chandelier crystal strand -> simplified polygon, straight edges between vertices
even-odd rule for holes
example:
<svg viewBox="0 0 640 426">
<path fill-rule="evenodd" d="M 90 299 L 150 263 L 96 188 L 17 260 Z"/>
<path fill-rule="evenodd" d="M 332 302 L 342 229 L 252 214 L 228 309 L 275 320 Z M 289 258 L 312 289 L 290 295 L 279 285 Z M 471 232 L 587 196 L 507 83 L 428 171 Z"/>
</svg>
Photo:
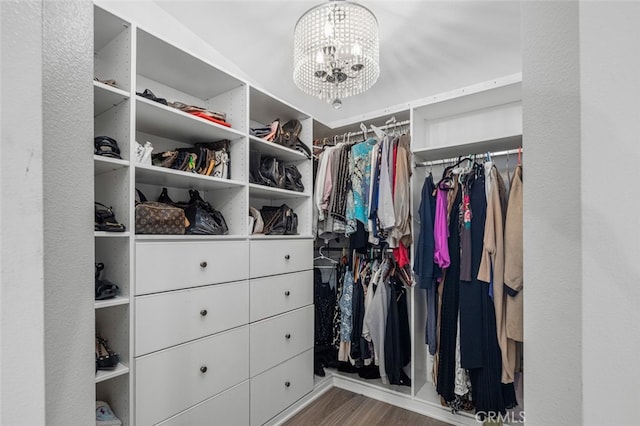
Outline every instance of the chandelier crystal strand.
<svg viewBox="0 0 640 426">
<path fill-rule="evenodd" d="M 342 0 L 333 0 L 310 9 L 298 20 L 294 32 L 294 81 L 300 90 L 308 94 L 325 100 L 338 109 L 342 104 L 341 99 L 359 94 L 369 89 L 379 78 L 379 49 L 378 24 L 374 15 L 366 8 L 356 3 Z"/>
</svg>

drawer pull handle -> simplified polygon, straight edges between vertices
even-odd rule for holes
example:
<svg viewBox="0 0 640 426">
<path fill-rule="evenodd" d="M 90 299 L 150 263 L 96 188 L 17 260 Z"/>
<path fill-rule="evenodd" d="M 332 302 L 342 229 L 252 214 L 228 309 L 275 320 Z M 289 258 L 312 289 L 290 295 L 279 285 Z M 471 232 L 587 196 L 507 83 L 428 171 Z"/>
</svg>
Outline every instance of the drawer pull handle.
<svg viewBox="0 0 640 426">
<path fill-rule="evenodd" d="M 290 296 L 290 291 L 288 290 L 287 289 L 284 293 L 285 296 Z"/>
<path fill-rule="evenodd" d="M 206 373 L 208 369 L 206 366 L 202 366 L 201 365 L 200 370 L 202 373 Z"/>
<path fill-rule="evenodd" d="M 286 333 L 288 334 L 285 334 L 285 337 L 287 340 L 291 338 L 291 334 L 290 333 Z"/>
<path fill-rule="evenodd" d="M 204 261 L 200 263 L 200 267 L 202 268 L 206 268 L 208 265 L 206 261 Z"/>
<path fill-rule="evenodd" d="M 288 254 L 283 257 L 287 260 L 291 259 L 290 258 L 290 255 Z"/>
<path fill-rule="evenodd" d="M 206 309 L 204 309 L 200 311 L 200 315 L 204 317 L 205 316 L 209 313 L 208 312 Z"/>
<path fill-rule="evenodd" d="M 291 384 L 289 381 L 287 381 L 283 384 L 285 384 L 285 387 L 289 388 Z"/>
</svg>

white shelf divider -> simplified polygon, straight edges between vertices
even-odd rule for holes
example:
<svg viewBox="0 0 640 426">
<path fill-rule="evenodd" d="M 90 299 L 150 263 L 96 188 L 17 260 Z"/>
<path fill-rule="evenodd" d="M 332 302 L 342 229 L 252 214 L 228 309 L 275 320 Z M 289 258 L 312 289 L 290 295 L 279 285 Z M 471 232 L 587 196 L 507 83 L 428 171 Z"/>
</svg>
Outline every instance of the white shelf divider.
<svg viewBox="0 0 640 426">
<path fill-rule="evenodd" d="M 114 370 L 100 370 L 96 373 L 95 382 L 98 383 L 120 376 L 124 375 L 129 373 L 129 367 L 123 363 L 119 363 Z"/>
<path fill-rule="evenodd" d="M 122 168 L 129 167 L 129 161 L 121 159 L 107 157 L 98 155 L 94 155 L 94 175 L 98 175 Z"/>
<path fill-rule="evenodd" d="M 307 192 L 299 192 L 278 188 L 269 187 L 251 183 L 253 184 L 249 184 L 250 192 L 250 197 L 266 198 L 291 199 L 306 198 L 310 198 L 311 194 Z"/>
<path fill-rule="evenodd" d="M 258 138 L 254 136 L 250 136 L 251 145 L 259 150 L 262 156 L 272 156 L 277 158 L 281 161 L 290 162 L 308 160 L 305 154 L 299 151 L 286 147 Z"/>
<path fill-rule="evenodd" d="M 130 235 L 130 231 L 120 232 L 96 231 L 94 231 L 94 235 L 95 237 L 118 238 L 128 238 Z"/>
<path fill-rule="evenodd" d="M 166 138 L 189 143 L 212 141 L 224 139 L 234 140 L 246 136 L 243 132 L 195 116 L 150 100 L 136 96 L 136 125 L 137 131 L 161 136 Z"/>
<path fill-rule="evenodd" d="M 130 97 L 129 93 L 122 89 L 102 83 L 98 81 L 93 81 L 94 91 L 94 117 L 125 101 Z"/>
<path fill-rule="evenodd" d="M 99 309 L 104 308 L 115 306 L 124 305 L 129 303 L 129 299 L 128 297 L 120 296 L 116 296 L 115 298 L 104 300 L 96 300 L 95 303 L 95 309 Z"/>
<path fill-rule="evenodd" d="M 139 183 L 187 189 L 197 189 L 202 191 L 231 188 L 239 188 L 244 186 L 245 183 L 229 179 L 224 179 L 192 173 L 185 172 L 157 166 L 152 166 L 140 164 L 135 165 L 136 182 Z"/>
</svg>

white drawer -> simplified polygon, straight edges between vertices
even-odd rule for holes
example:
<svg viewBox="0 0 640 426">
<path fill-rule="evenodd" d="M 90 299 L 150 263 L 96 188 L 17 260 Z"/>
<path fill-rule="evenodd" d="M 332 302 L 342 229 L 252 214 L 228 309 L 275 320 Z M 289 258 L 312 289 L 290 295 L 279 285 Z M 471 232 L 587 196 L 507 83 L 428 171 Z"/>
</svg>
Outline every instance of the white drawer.
<svg viewBox="0 0 640 426">
<path fill-rule="evenodd" d="M 299 272 L 252 279 L 250 282 L 250 321 L 253 322 L 275 315 L 305 306 L 313 303 L 313 270 Z"/>
<path fill-rule="evenodd" d="M 238 385 L 221 393 L 166 421 L 161 423 L 162 426 L 189 426 L 218 425 L 225 426 L 230 425 L 237 426 L 249 424 L 249 412 L 248 408 L 250 403 L 249 399 L 250 387 L 248 380 Z"/>
<path fill-rule="evenodd" d="M 136 294 L 138 295 L 245 279 L 248 279 L 248 243 L 244 241 L 195 241 L 181 242 L 136 242 Z"/>
<path fill-rule="evenodd" d="M 258 277 L 312 269 L 313 267 L 313 241 L 309 239 L 305 240 L 255 240 L 250 242 L 250 271 L 251 277 Z"/>
<path fill-rule="evenodd" d="M 312 347 L 314 343 L 314 307 L 312 305 L 291 312 L 267 319 L 250 325 L 250 376 L 252 377 Z"/>
<path fill-rule="evenodd" d="M 135 297 L 135 328 L 136 332 L 135 345 L 135 356 L 139 356 L 168 347 L 209 335 L 248 323 L 249 311 L 248 305 L 249 289 L 248 280 L 228 283 L 177 291 Z"/>
<path fill-rule="evenodd" d="M 142 426 L 150 425 L 160 422 L 241 382 L 248 378 L 249 362 L 247 347 L 249 340 L 248 326 L 246 326 L 136 359 L 135 372 L 136 424 Z"/>
<path fill-rule="evenodd" d="M 271 369 L 251 379 L 251 425 L 255 426 L 263 424 L 312 390 L 313 386 L 313 348 L 290 360 Z"/>
</svg>

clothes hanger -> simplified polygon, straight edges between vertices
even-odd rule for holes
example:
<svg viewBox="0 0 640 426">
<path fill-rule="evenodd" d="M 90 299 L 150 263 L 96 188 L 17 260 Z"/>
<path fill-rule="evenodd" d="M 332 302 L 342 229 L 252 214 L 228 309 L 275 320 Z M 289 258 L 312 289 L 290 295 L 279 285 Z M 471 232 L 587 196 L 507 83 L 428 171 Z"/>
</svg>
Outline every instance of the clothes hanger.
<svg viewBox="0 0 640 426">
<path fill-rule="evenodd" d="M 385 121 L 385 125 L 387 128 L 388 129 L 393 123 L 393 130 L 391 134 L 395 136 L 397 136 L 396 132 L 397 130 L 397 121 L 395 116 L 391 116 L 388 120 Z"/>
<path fill-rule="evenodd" d="M 313 261 L 320 260 L 326 260 L 333 264 L 337 264 L 340 262 L 326 256 L 322 251 L 322 250 L 324 246 L 320 246 L 318 250 L 320 256 L 315 257 L 313 260 Z"/>
<path fill-rule="evenodd" d="M 519 147 L 518 150 L 518 163 L 517 163 L 520 167 L 521 163 L 522 151 L 522 147 Z"/>
<path fill-rule="evenodd" d="M 360 123 L 360 129 L 362 130 L 363 134 L 364 141 L 365 140 L 367 140 L 367 129 L 366 125 L 363 124 L 365 123 Z"/>
<path fill-rule="evenodd" d="M 370 127 L 378 139 L 378 140 L 382 140 L 386 135 L 386 133 L 381 129 L 373 125 L 370 126 Z"/>
</svg>

